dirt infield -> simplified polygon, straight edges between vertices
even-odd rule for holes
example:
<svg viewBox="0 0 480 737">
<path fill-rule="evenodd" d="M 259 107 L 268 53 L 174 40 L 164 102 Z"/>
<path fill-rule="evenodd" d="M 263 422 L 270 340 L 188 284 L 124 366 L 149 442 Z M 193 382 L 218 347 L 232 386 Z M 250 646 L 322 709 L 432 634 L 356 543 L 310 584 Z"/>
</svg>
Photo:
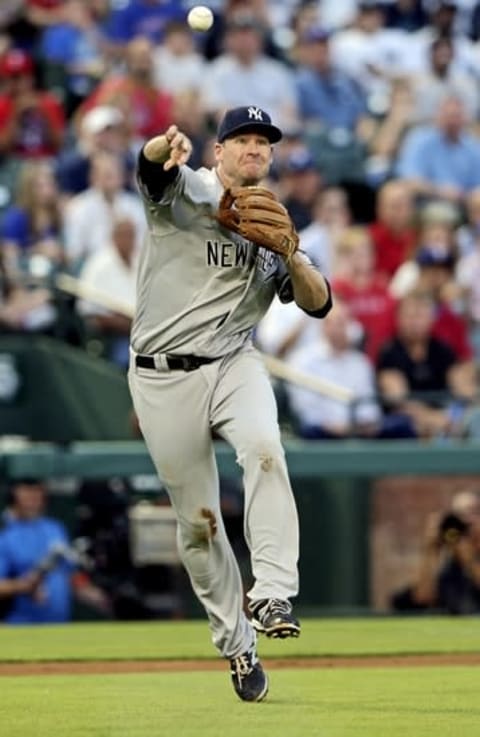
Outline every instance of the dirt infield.
<svg viewBox="0 0 480 737">
<path fill-rule="evenodd" d="M 120 674 L 220 670 L 225 670 L 225 661 L 221 660 L 163 660 L 149 661 L 145 660 L 119 661 L 57 662 L 27 663 L 0 663 L 0 676 L 55 675 L 65 675 Z M 404 655 L 392 656 L 367 656 L 261 659 L 267 669 L 295 668 L 334 668 L 409 667 L 457 665 L 480 666 L 480 653 L 458 653 L 453 654 Z"/>
</svg>

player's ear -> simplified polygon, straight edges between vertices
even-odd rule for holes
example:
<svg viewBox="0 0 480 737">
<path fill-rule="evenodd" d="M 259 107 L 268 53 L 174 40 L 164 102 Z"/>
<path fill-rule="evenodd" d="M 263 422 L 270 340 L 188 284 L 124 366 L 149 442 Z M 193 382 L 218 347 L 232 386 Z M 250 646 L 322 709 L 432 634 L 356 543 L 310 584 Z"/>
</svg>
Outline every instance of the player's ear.
<svg viewBox="0 0 480 737">
<path fill-rule="evenodd" d="M 217 162 L 221 161 L 222 156 L 224 147 L 223 143 L 217 142 L 215 142 L 214 147 L 214 153 L 215 159 Z"/>
</svg>

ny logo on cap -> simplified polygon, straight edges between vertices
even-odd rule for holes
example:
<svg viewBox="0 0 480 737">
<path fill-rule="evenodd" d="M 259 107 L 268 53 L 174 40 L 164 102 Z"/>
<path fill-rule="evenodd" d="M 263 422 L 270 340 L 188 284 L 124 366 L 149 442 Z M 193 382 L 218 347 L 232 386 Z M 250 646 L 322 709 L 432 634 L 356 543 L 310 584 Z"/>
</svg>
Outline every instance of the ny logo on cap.
<svg viewBox="0 0 480 737">
<path fill-rule="evenodd" d="M 263 117 L 262 112 L 263 111 L 258 108 L 252 106 L 248 108 L 248 116 L 251 120 L 252 119 L 260 121 L 263 121 Z"/>
</svg>

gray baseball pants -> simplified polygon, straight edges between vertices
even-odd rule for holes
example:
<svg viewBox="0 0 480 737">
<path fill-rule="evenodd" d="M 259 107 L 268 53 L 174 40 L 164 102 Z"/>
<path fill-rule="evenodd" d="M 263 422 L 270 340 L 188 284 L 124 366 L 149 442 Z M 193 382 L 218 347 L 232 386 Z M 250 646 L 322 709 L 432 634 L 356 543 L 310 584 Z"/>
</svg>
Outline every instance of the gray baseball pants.
<svg viewBox="0 0 480 737">
<path fill-rule="evenodd" d="M 252 569 L 255 581 L 247 596 L 252 601 L 268 598 L 288 599 L 298 592 L 298 519 L 279 431 L 275 398 L 266 370 L 256 350 L 249 346 L 218 361 L 204 365 L 191 372 L 155 370 L 136 367 L 132 359 L 129 374 L 129 385 L 140 428 L 157 471 L 167 490 L 178 520 L 177 533 L 179 553 L 195 592 L 207 612 L 214 644 L 223 657 L 232 658 L 246 651 L 252 645 L 253 631 L 243 609 L 243 586 L 238 565 L 226 535 L 220 508 L 219 483 L 212 436 L 212 429 L 230 443 L 243 470 L 245 498 L 244 503 L 244 534 L 251 556 Z"/>
</svg>

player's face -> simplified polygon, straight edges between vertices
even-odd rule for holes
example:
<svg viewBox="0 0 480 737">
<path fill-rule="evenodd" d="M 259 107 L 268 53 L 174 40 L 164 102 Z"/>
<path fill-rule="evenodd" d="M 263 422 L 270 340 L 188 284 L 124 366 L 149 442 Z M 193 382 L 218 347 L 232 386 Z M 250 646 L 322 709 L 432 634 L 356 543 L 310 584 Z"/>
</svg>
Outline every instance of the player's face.
<svg viewBox="0 0 480 737">
<path fill-rule="evenodd" d="M 267 176 L 272 160 L 272 146 L 268 138 L 258 133 L 245 133 L 227 139 L 222 143 L 217 143 L 215 149 L 215 155 L 220 171 L 227 180 L 229 185 L 242 186 L 256 184 Z"/>
</svg>

